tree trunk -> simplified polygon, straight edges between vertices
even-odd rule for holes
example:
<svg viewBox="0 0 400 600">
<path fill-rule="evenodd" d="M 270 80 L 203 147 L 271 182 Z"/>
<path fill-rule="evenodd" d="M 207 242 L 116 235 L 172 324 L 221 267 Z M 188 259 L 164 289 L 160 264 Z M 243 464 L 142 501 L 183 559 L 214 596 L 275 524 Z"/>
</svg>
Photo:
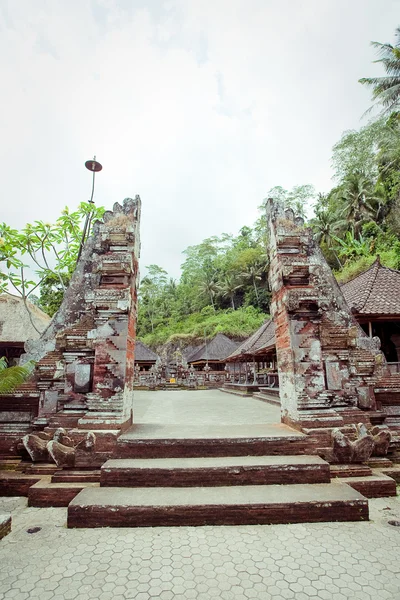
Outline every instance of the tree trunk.
<svg viewBox="0 0 400 600">
<path fill-rule="evenodd" d="M 259 298 L 258 291 L 256 285 L 255 278 L 253 278 L 253 284 L 256 295 L 258 306 L 260 306 L 259 303 Z"/>
</svg>

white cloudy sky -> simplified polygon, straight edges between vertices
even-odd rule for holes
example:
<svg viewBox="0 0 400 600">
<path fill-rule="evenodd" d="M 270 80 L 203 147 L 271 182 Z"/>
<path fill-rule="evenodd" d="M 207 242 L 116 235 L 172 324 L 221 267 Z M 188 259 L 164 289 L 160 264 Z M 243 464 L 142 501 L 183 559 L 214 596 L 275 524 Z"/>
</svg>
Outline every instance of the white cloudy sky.
<svg viewBox="0 0 400 600">
<path fill-rule="evenodd" d="M 345 129 L 360 127 L 360 117 L 370 104 L 370 93 L 357 82 L 360 77 L 380 73 L 369 40 L 390 41 L 400 21 L 400 0 L 0 0 L 1 164 L 1 220 L 17 228 L 34 219 L 54 220 L 66 204 L 72 207 L 89 198 L 91 181 L 83 163 L 95 153 L 104 167 L 97 180 L 96 203 L 111 207 L 114 202 L 139 193 L 143 201 L 141 271 L 146 264 L 157 263 L 177 277 L 184 247 L 221 232 L 235 233 L 244 224 L 251 225 L 257 216 L 257 208 L 271 187 L 311 183 L 321 192 L 331 188 L 330 149 Z"/>
</svg>

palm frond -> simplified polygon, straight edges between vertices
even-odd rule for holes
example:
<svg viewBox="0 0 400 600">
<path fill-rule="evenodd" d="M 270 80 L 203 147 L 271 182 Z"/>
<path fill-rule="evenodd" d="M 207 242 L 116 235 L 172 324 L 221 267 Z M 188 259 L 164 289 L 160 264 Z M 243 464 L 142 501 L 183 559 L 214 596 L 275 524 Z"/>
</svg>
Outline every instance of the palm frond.
<svg viewBox="0 0 400 600">
<path fill-rule="evenodd" d="M 11 393 L 28 378 L 31 373 L 35 364 L 29 363 L 23 366 L 4 367 L 4 362 L 7 366 L 7 360 L 4 357 L 0 359 L 0 394 L 7 394 Z"/>
</svg>

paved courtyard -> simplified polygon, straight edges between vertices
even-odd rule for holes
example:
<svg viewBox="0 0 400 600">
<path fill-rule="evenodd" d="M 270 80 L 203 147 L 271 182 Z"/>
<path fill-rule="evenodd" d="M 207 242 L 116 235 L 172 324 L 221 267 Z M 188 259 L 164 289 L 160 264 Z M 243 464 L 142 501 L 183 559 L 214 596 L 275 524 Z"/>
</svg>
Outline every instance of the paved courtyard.
<svg viewBox="0 0 400 600">
<path fill-rule="evenodd" d="M 398 498 L 371 500 L 371 522 L 227 527 L 109 529 L 66 529 L 66 508 L 27 508 L 25 499 L 1 498 L 0 511 L 13 511 L 13 531 L 0 542 L 0 599 L 26 600 L 33 597 L 42 600 L 88 600 L 92 598 L 103 600 L 147 599 L 174 600 L 221 598 L 225 600 L 258 598 L 262 600 L 285 599 L 305 600 L 318 598 L 326 600 L 343 600 L 348 598 L 366 600 L 400 600 L 400 527 L 389 526 L 388 521 L 400 518 L 400 503 Z M 41 527 L 37 533 L 27 533 L 33 527 Z"/>
<path fill-rule="evenodd" d="M 400 498 L 375 499 L 370 501 L 370 522 L 307 524 L 260 526 L 111 529 L 66 529 L 67 508 L 27 508 L 25 498 L 0 498 L 0 512 L 11 512 L 13 517 L 12 532 L 0 542 L 0 599 L 85 600 L 96 598 L 103 600 L 147 599 L 174 600 L 221 598 L 225 600 L 258 598 L 264 600 L 296 599 L 344 600 L 348 598 L 366 600 L 400 600 L 400 527 L 390 525 L 389 521 L 400 521 Z M 208 426 L 216 422 L 228 425 L 275 423 L 279 420 L 279 410 L 255 399 L 240 398 L 219 392 L 193 392 L 183 395 L 179 391 L 136 394 L 136 418 L 140 423 L 189 425 L 195 423 Z"/>
</svg>

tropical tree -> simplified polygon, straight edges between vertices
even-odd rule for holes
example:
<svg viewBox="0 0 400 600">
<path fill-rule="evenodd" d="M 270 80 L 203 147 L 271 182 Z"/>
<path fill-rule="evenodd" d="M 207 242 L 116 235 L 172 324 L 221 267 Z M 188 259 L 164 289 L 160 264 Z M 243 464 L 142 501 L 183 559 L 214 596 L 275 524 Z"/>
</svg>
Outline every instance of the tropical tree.
<svg viewBox="0 0 400 600">
<path fill-rule="evenodd" d="M 372 95 L 374 100 L 383 107 L 383 112 L 387 113 L 400 108 L 400 27 L 396 27 L 395 34 L 397 41 L 394 46 L 388 43 L 371 42 L 371 45 L 377 50 L 379 58 L 374 62 L 382 64 L 385 70 L 386 75 L 382 77 L 368 78 L 361 78 L 359 82 L 372 88 Z"/>
<path fill-rule="evenodd" d="M 104 207 L 96 207 L 91 203 L 81 203 L 77 211 L 72 212 L 66 207 L 55 223 L 40 221 L 29 223 L 20 231 L 13 229 L 4 223 L 0 224 L 0 291 L 11 291 L 21 297 L 30 316 L 27 300 L 36 289 L 40 290 L 42 285 L 48 286 L 52 284 L 62 293 L 58 295 L 60 304 L 64 292 L 77 262 L 78 254 L 82 239 L 82 221 L 88 217 L 91 223 L 101 218 L 104 212 Z M 31 317 L 32 326 L 36 329 L 34 322 Z M 46 310 L 46 305 L 40 307 Z"/>
<path fill-rule="evenodd" d="M 285 206 L 294 210 L 296 214 L 304 218 L 307 216 L 307 208 L 310 207 L 310 203 L 316 198 L 316 192 L 314 186 L 309 184 L 301 185 L 295 186 L 289 191 L 280 186 L 275 186 L 268 191 L 267 198 L 273 198 L 285 204 Z"/>
<path fill-rule="evenodd" d="M 372 220 L 377 215 L 380 199 L 373 182 L 366 177 L 363 172 L 354 172 L 347 177 L 338 192 L 338 199 L 341 206 L 339 214 L 345 220 L 344 222 L 353 230 L 356 237 L 360 235 L 363 224 Z"/>
<path fill-rule="evenodd" d="M 236 310 L 235 300 L 236 292 L 243 287 L 243 283 L 238 280 L 239 279 L 232 274 L 227 273 L 221 282 L 218 287 L 220 295 L 224 298 L 229 298 L 233 310 Z"/>
<path fill-rule="evenodd" d="M 325 245 L 328 250 L 332 251 L 339 268 L 343 267 L 335 250 L 335 235 L 338 231 L 338 221 L 336 213 L 330 210 L 319 207 L 315 209 L 315 217 L 310 224 L 313 230 L 316 241 L 320 244 Z"/>
<path fill-rule="evenodd" d="M 3 356 L 0 360 L 0 394 L 6 394 L 11 393 L 28 378 L 32 371 L 34 366 L 32 362 L 27 363 L 23 366 L 16 366 L 8 367 L 7 359 Z"/>
<path fill-rule="evenodd" d="M 200 294 L 208 298 L 209 298 L 212 307 L 215 312 L 215 297 L 219 290 L 218 282 L 215 277 L 215 274 L 211 275 L 205 274 L 202 280 L 199 282 L 198 287 Z"/>
</svg>

